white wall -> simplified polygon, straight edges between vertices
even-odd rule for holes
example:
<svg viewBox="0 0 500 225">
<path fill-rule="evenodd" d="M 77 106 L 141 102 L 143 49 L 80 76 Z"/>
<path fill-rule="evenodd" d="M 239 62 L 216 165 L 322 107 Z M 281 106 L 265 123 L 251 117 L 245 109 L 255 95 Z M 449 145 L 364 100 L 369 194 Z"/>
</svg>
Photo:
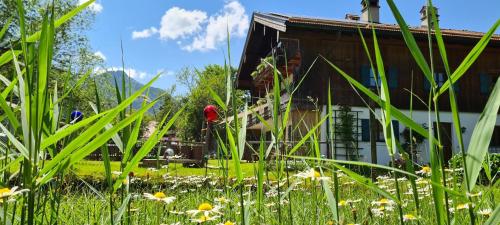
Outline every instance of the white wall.
<svg viewBox="0 0 500 225">
<path fill-rule="evenodd" d="M 480 115 L 479 113 L 471 113 L 463 112 L 460 113 L 461 127 L 465 127 L 465 131 L 463 134 L 465 148 L 467 149 L 472 133 Z M 452 129 L 451 133 L 452 139 L 452 148 L 454 154 L 459 152 L 459 145 L 455 133 L 453 121 L 451 112 L 446 112 L 442 111 L 440 114 L 440 122 L 452 123 Z M 385 142 L 377 142 L 377 156 L 378 164 L 387 165 L 389 164 L 390 158 L 386 147 Z M 431 121 L 429 124 L 428 111 L 413 111 L 412 117 L 415 122 L 419 124 L 425 124 L 427 127 L 435 121 L 434 114 L 431 115 Z M 361 135 L 359 138 L 359 143 L 361 159 L 366 162 L 371 162 L 370 147 L 370 142 L 361 142 Z M 419 163 L 425 164 L 429 162 L 429 157 L 428 142 L 427 140 L 418 146 L 421 153 L 418 157 Z M 369 119 L 369 110 L 365 107 L 351 107 L 352 111 L 360 111 L 359 118 L 357 119 Z M 321 141 L 326 140 L 326 126 L 321 126 Z M 327 148 L 325 143 L 321 148 L 322 154 L 326 155 Z M 406 128 L 400 121 L 399 126 L 399 131 L 400 133 Z M 409 110 L 400 110 L 409 117 L 410 115 Z M 497 117 L 496 125 L 500 127 L 500 117 Z M 377 116 L 380 115 L 380 109 L 375 110 Z M 322 108 L 326 111 L 326 105 Z M 339 108 L 337 107 L 333 107 L 334 110 Z M 402 137 L 400 137 L 401 141 Z"/>
</svg>

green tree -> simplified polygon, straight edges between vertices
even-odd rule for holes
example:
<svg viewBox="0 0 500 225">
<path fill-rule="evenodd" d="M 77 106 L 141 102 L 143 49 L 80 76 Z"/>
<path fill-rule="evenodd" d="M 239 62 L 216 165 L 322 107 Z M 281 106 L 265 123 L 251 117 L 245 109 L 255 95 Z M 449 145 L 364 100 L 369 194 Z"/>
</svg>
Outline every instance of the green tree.
<svg viewBox="0 0 500 225">
<path fill-rule="evenodd" d="M 49 89 L 52 91 L 56 83 L 60 94 L 68 90 L 88 71 L 92 71 L 99 66 L 103 66 L 104 60 L 95 55 L 90 45 L 87 37 L 84 32 L 91 27 L 95 17 L 95 13 L 90 10 L 84 10 L 82 13 L 74 17 L 68 22 L 57 28 L 55 33 L 54 50 L 52 66 L 50 73 Z M 23 0 L 25 14 L 25 23 L 26 31 L 28 35 L 40 30 L 43 15 L 51 8 L 53 3 L 55 18 L 59 18 L 77 6 L 79 0 L 59 1 Z M 0 40 L 0 55 L 12 49 L 20 49 L 20 25 L 17 7 L 17 0 L 2 0 L 0 3 L 0 27 L 3 27 L 6 23 L 10 21 L 9 27 L 4 35 Z M 88 115 L 93 112 L 88 102 L 95 102 L 95 96 L 96 88 L 92 79 L 89 79 L 79 87 L 74 89 L 71 94 L 62 102 L 69 105 L 64 108 L 70 110 L 79 109 Z M 10 79 L 14 73 L 12 66 L 5 65 L 0 69 L 0 73 Z M 100 87 L 96 89 L 103 94 L 105 89 L 109 89 L 109 87 Z M 99 77 L 96 77 L 98 86 L 102 83 Z M 6 87 L 0 82 L 0 90 Z M 105 99 L 101 99 L 102 102 L 110 106 Z M 67 113 L 63 111 L 63 116 Z"/>
<path fill-rule="evenodd" d="M 219 95 L 225 97 L 226 95 L 226 74 L 223 66 L 212 64 L 204 67 L 203 70 L 199 70 L 187 68 L 182 69 L 180 73 L 177 76 L 177 81 L 188 88 L 189 93 L 178 101 L 180 105 L 185 105 L 186 109 L 179 119 L 177 126 L 177 133 L 183 140 L 196 141 L 202 141 L 202 136 L 201 131 L 205 123 L 203 115 L 203 110 L 205 106 L 211 104 L 216 105 L 209 90 L 210 88 Z M 238 105 L 242 106 L 244 93 L 240 90 L 237 91 L 238 101 Z M 235 71 L 233 68 L 232 70 L 233 74 Z"/>
</svg>

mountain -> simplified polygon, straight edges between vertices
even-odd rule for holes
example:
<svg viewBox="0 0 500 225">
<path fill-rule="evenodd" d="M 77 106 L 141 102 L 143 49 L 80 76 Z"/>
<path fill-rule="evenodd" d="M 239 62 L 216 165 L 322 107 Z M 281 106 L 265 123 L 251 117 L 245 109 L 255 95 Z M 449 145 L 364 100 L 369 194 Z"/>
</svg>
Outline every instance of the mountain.
<svg viewBox="0 0 500 225">
<path fill-rule="evenodd" d="M 103 73 L 102 72 L 100 82 L 106 82 L 99 85 L 104 85 L 112 88 L 113 92 L 108 94 L 111 96 L 106 96 L 116 100 L 116 94 L 114 93 L 115 87 L 115 78 L 118 85 L 120 92 L 122 89 L 122 75 L 123 71 L 108 71 Z M 142 94 L 148 94 L 149 99 L 153 100 L 166 92 L 160 88 L 150 87 L 148 91 L 150 92 L 146 91 Z M 130 82 L 131 92 L 134 93 L 145 85 L 132 78 L 130 78 Z M 142 104 L 142 98 L 137 98 L 132 104 L 132 108 L 136 109 L 140 108 Z M 159 107 L 163 104 L 161 99 L 157 104 L 150 109 L 149 113 L 159 112 Z M 125 84 L 127 92 L 129 87 L 129 76 L 125 73 Z"/>
</svg>

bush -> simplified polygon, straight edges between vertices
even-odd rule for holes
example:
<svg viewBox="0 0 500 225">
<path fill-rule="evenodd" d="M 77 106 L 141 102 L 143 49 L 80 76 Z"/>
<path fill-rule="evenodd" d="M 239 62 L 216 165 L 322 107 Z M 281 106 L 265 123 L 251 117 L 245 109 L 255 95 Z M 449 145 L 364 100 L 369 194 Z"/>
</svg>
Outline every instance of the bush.
<svg viewBox="0 0 500 225">
<path fill-rule="evenodd" d="M 494 154 L 489 154 L 489 165 L 492 179 L 495 179 L 491 182 L 494 183 L 498 178 L 494 175 L 499 172 L 500 164 L 500 154 L 496 153 L 492 153 Z M 449 168 L 452 169 L 456 169 L 461 168 L 463 169 L 463 164 L 462 155 L 460 154 L 455 154 L 449 161 Z M 488 178 L 485 171 L 483 166 L 480 173 L 479 178 L 479 179 L 482 184 L 488 183 Z M 463 171 L 464 170 L 460 170 L 456 172 L 458 177 L 462 178 L 463 176 Z M 485 162 L 487 162 L 486 159 Z"/>
</svg>

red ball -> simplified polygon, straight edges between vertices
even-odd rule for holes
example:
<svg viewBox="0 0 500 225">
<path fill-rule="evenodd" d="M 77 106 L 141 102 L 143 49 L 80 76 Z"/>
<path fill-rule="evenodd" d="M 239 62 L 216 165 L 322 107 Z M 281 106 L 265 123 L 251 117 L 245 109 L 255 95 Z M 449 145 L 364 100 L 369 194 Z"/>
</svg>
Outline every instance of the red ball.
<svg viewBox="0 0 500 225">
<path fill-rule="evenodd" d="M 218 119 L 218 115 L 216 106 L 211 105 L 207 105 L 204 109 L 204 116 L 206 121 L 209 122 L 213 122 L 217 120 Z"/>
</svg>

